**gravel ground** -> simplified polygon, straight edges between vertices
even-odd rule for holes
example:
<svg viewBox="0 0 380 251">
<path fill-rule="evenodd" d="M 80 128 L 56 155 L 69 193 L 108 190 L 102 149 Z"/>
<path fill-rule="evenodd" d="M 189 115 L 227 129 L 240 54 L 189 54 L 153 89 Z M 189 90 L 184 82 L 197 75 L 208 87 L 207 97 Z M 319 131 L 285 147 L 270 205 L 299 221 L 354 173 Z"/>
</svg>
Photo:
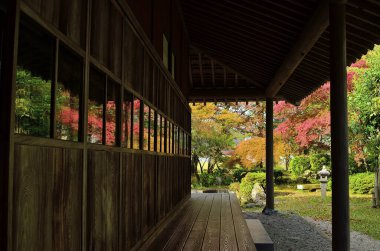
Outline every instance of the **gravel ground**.
<svg viewBox="0 0 380 251">
<path fill-rule="evenodd" d="M 304 218 L 294 214 L 288 214 L 278 213 L 272 216 L 268 216 L 258 213 L 244 212 L 245 217 L 249 219 L 259 219 L 268 233 L 274 243 L 274 247 L 276 251 L 293 251 L 297 250 L 308 251 L 318 251 L 331 250 L 331 223 L 328 222 L 316 221 L 310 218 Z M 357 232 L 351 231 L 351 250 L 366 251 L 380 251 L 380 241 L 375 240 L 368 236 Z"/>
</svg>

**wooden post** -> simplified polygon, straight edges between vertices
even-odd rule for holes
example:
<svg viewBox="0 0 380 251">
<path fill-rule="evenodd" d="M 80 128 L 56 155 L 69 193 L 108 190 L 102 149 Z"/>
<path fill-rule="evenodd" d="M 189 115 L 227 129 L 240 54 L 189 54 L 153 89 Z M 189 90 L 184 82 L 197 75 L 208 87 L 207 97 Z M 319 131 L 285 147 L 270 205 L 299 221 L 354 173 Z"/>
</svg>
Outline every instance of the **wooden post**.
<svg viewBox="0 0 380 251">
<path fill-rule="evenodd" d="M 350 250 L 349 216 L 348 162 L 348 148 L 347 105 L 346 60 L 346 33 L 345 10 L 345 1 L 341 0 L 330 0 L 330 65 L 331 95 L 330 99 L 331 107 L 331 140 L 332 178 L 332 244 L 333 250 Z"/>
<path fill-rule="evenodd" d="M 274 175 L 273 166 L 273 98 L 267 98 L 266 101 L 266 205 L 263 211 L 264 214 L 272 214 L 274 211 L 274 184 L 273 179 Z"/>
<path fill-rule="evenodd" d="M 12 1 L 8 1 L 2 2 L 1 7 L 5 9 L 5 14 L 2 18 L 0 26 L 3 30 L 3 38 L 1 50 L 1 71 L 0 75 L 1 79 L 0 84 L 0 140 L 1 147 L 0 152 L 0 199 L 2 202 L 0 209 L 0 250 L 12 250 L 12 214 L 13 210 L 12 205 L 13 170 L 14 152 L 14 111 L 16 67 L 18 36 L 19 8 L 19 0 Z"/>
</svg>

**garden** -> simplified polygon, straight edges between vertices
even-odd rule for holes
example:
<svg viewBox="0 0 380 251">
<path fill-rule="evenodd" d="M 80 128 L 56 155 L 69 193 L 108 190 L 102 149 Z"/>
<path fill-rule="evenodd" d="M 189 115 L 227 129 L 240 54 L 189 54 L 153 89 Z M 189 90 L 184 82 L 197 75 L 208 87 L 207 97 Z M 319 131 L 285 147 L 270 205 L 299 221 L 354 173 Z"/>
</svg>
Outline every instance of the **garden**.
<svg viewBox="0 0 380 251">
<path fill-rule="evenodd" d="M 222 188 L 236 193 L 244 210 L 261 211 L 265 201 L 265 102 L 255 102 L 217 103 L 196 104 L 192 106 L 192 160 L 193 166 L 192 189 L 199 190 Z M 330 83 L 327 82 L 296 105 L 281 101 L 274 103 L 274 116 L 275 206 L 278 210 L 292 212 L 318 220 L 331 220 L 331 192 L 327 192 L 327 197 L 322 200 L 319 190 L 315 192 L 297 190 L 297 184 L 320 184 L 318 172 L 325 168 L 331 173 L 326 189 L 331 191 L 331 178 L 334 174 L 331 170 L 331 162 L 330 149 L 331 145 L 329 101 L 330 95 Z M 380 46 L 375 46 L 373 50 L 347 68 L 349 132 L 349 179 L 351 210 L 351 228 L 380 240 L 380 209 L 375 206 L 380 204 L 378 195 L 380 151 Z"/>
</svg>

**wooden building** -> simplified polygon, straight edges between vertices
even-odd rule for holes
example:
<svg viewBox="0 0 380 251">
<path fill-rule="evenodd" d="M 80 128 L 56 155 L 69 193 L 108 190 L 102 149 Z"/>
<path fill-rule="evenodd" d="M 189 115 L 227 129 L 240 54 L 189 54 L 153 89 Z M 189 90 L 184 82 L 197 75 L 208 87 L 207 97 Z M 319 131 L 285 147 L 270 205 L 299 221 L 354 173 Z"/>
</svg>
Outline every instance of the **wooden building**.
<svg viewBox="0 0 380 251">
<path fill-rule="evenodd" d="M 332 159 L 334 176 L 333 199 L 333 246 L 335 250 L 347 250 L 349 246 L 346 79 L 346 65 L 354 61 L 380 40 L 380 2 L 372 0 L 291 0 L 285 1 L 145 0 L 2 0 L 1 5 L 0 56 L 1 60 L 0 105 L 0 198 L 2 202 L 0 217 L 0 250 L 125 250 L 138 249 L 151 234 L 190 196 L 191 156 L 191 115 L 188 102 L 267 100 L 267 214 L 273 210 L 273 101 L 281 99 L 295 104 L 327 80 L 331 78 L 332 146 Z"/>
</svg>

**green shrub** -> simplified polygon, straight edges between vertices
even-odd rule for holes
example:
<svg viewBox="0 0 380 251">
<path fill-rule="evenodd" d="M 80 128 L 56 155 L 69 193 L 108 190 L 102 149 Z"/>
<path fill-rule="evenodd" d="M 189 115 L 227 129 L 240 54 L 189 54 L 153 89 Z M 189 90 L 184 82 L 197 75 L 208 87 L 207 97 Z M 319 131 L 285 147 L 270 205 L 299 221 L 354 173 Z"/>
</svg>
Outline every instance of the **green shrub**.
<svg viewBox="0 0 380 251">
<path fill-rule="evenodd" d="M 274 170 L 274 178 L 275 184 L 284 184 L 282 183 L 283 181 L 282 179 L 284 175 L 284 170 L 276 168 Z"/>
<path fill-rule="evenodd" d="M 310 161 L 308 156 L 301 155 L 293 158 L 290 162 L 290 168 L 293 174 L 294 175 L 299 176 L 303 175 L 303 174 L 305 171 L 310 169 Z"/>
<path fill-rule="evenodd" d="M 234 182 L 229 185 L 229 190 L 235 192 L 235 193 L 239 193 L 240 189 L 240 183 L 238 182 Z"/>
<path fill-rule="evenodd" d="M 251 184 L 258 183 L 262 185 L 265 190 L 266 180 L 266 173 L 264 172 L 250 172 L 242 179 L 242 183 L 244 182 L 253 183 Z"/>
<path fill-rule="evenodd" d="M 211 172 L 210 174 L 208 173 L 203 173 L 199 175 L 200 179 L 200 182 L 203 187 L 208 187 L 212 186 L 216 183 L 216 179 L 215 174 L 214 176 Z"/>
<path fill-rule="evenodd" d="M 239 169 L 234 169 L 232 173 L 233 177 L 233 180 L 236 182 L 241 182 L 241 179 L 244 178 L 247 173 L 247 170 L 242 168 L 237 168 Z"/>
<path fill-rule="evenodd" d="M 330 177 L 327 184 L 327 190 L 330 191 L 332 190 L 332 180 Z"/>
<path fill-rule="evenodd" d="M 266 177 L 266 176 L 264 172 L 250 172 L 243 178 L 241 183 L 240 186 L 240 192 L 239 192 L 242 204 L 243 203 L 248 202 L 251 198 L 251 194 L 253 187 L 255 183 L 259 183 L 264 189 L 265 191 Z"/>
<path fill-rule="evenodd" d="M 350 189 L 351 189 L 353 193 L 363 194 L 367 194 L 373 191 L 374 187 L 374 173 L 373 173 L 367 172 L 369 173 L 362 173 L 354 174 L 349 177 L 350 185 Z"/>
<path fill-rule="evenodd" d="M 328 170 L 330 170 L 331 162 L 331 158 L 329 154 L 328 154 L 316 153 L 318 154 L 313 154 L 309 156 L 310 162 L 310 170 L 317 172 L 323 169 L 321 168 L 325 165 Z"/>
</svg>

